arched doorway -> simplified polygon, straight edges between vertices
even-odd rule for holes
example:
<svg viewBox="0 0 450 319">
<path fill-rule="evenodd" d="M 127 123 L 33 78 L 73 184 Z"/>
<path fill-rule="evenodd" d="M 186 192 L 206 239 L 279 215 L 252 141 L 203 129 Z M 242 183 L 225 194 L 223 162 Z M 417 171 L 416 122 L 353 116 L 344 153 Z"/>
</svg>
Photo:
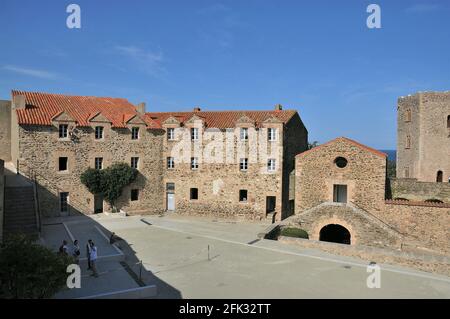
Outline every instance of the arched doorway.
<svg viewBox="0 0 450 319">
<path fill-rule="evenodd" d="M 442 171 L 438 171 L 437 173 L 436 182 L 441 183 L 443 182 L 443 173 Z"/>
<path fill-rule="evenodd" d="M 350 245 L 351 243 L 351 235 L 349 231 L 344 227 L 340 225 L 336 224 L 330 224 L 328 225 L 323 227 L 320 231 L 320 235 L 319 240 L 322 241 L 331 242 Z"/>
</svg>

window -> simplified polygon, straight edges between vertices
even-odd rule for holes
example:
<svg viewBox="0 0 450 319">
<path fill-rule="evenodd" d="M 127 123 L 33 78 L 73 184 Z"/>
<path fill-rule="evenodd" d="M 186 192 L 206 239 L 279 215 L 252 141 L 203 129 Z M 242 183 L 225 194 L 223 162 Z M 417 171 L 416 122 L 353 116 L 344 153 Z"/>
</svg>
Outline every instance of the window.
<svg viewBox="0 0 450 319">
<path fill-rule="evenodd" d="M 132 130 L 131 138 L 132 140 L 136 140 L 139 139 L 139 128 L 137 127 L 133 127 Z"/>
<path fill-rule="evenodd" d="M 408 134 L 406 137 L 406 144 L 405 148 L 408 149 L 412 148 L 411 147 L 411 138 Z"/>
<path fill-rule="evenodd" d="M 137 201 L 139 198 L 139 189 L 132 189 L 131 192 L 131 201 Z"/>
<path fill-rule="evenodd" d="M 138 169 L 139 161 L 139 157 L 131 157 L 131 167 L 135 169 Z"/>
<path fill-rule="evenodd" d="M 240 131 L 240 140 L 247 141 L 248 139 L 248 128 L 241 128 Z"/>
<path fill-rule="evenodd" d="M 447 127 L 450 131 L 450 114 L 447 118 Z"/>
<path fill-rule="evenodd" d="M 198 200 L 198 188 L 191 188 L 190 191 L 190 199 L 193 200 Z"/>
<path fill-rule="evenodd" d="M 405 122 L 411 122 L 411 111 L 409 108 L 407 111 L 406 109 L 405 116 Z"/>
<path fill-rule="evenodd" d="M 172 157 L 168 157 L 167 160 L 167 168 L 170 169 L 174 169 L 174 158 Z"/>
<path fill-rule="evenodd" d="M 441 183 L 443 182 L 443 173 L 442 171 L 438 171 L 436 177 L 436 182 Z"/>
<path fill-rule="evenodd" d="M 173 128 L 168 128 L 167 131 L 167 139 L 170 140 L 175 140 L 175 129 Z"/>
<path fill-rule="evenodd" d="M 68 169 L 68 157 L 59 157 L 58 166 L 58 170 L 61 171 L 67 171 Z"/>
<path fill-rule="evenodd" d="M 275 159 L 270 159 L 268 160 L 267 169 L 270 173 L 271 172 L 275 171 L 276 167 L 276 163 Z"/>
<path fill-rule="evenodd" d="M 62 124 L 60 125 L 59 126 L 59 138 L 67 138 L 68 136 L 68 125 L 66 124 Z"/>
<path fill-rule="evenodd" d="M 101 157 L 96 157 L 95 160 L 95 169 L 99 170 L 103 169 L 103 158 Z"/>
<path fill-rule="evenodd" d="M 409 178 L 409 169 L 407 166 L 404 170 L 404 176 L 405 178 Z"/>
<path fill-rule="evenodd" d="M 60 212 L 64 213 L 68 212 L 68 201 L 69 193 L 67 192 L 62 192 L 59 194 L 60 200 Z"/>
<path fill-rule="evenodd" d="M 268 131 L 268 141 L 276 141 L 276 129 L 274 128 L 269 128 Z"/>
<path fill-rule="evenodd" d="M 334 185 L 333 190 L 333 202 L 342 203 L 347 203 L 347 185 Z"/>
<path fill-rule="evenodd" d="M 98 139 L 103 139 L 103 134 L 104 128 L 101 126 L 96 126 L 95 129 L 95 139 L 100 140 Z"/>
<path fill-rule="evenodd" d="M 195 141 L 199 139 L 199 129 L 197 128 L 191 128 L 191 140 L 194 140 Z"/>
<path fill-rule="evenodd" d="M 239 201 L 242 202 L 247 202 L 247 190 L 239 190 Z"/>
<path fill-rule="evenodd" d="M 166 191 L 169 192 L 174 192 L 175 190 L 175 183 L 167 183 L 166 186 Z"/>
<path fill-rule="evenodd" d="M 198 169 L 198 158 L 196 157 L 192 157 L 191 160 L 191 169 L 194 170 Z"/>
<path fill-rule="evenodd" d="M 247 158 L 244 158 L 240 159 L 240 170 L 243 171 L 247 171 L 248 167 L 248 160 Z"/>
<path fill-rule="evenodd" d="M 347 159 L 346 159 L 342 157 L 337 157 L 334 161 L 335 165 L 339 168 L 344 168 L 346 167 L 348 163 Z"/>
</svg>

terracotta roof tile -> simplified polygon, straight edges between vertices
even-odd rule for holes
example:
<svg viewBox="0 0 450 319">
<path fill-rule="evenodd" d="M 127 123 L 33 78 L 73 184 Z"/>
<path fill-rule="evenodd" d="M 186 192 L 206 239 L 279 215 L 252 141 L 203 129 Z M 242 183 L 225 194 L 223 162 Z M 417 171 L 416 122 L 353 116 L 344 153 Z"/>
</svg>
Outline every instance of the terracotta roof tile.
<svg viewBox="0 0 450 319">
<path fill-rule="evenodd" d="M 145 114 L 146 118 L 152 120 L 156 123 L 161 126 L 163 122 L 170 117 L 174 117 L 182 123 L 189 120 L 194 114 L 204 120 L 206 127 L 223 129 L 228 128 L 234 128 L 237 120 L 244 116 L 248 117 L 254 121 L 257 127 L 261 126 L 262 122 L 272 117 L 278 118 L 281 122 L 286 123 L 298 112 L 294 110 L 285 110 L 281 111 L 210 111 L 176 112 L 170 112 L 148 113 Z"/>
<path fill-rule="evenodd" d="M 76 121 L 78 126 L 90 126 L 89 119 L 100 113 L 111 121 L 113 127 L 126 127 L 124 119 L 133 117 L 137 112 L 135 106 L 123 98 L 98 97 L 88 96 L 74 96 L 59 94 L 20 91 L 12 90 L 12 96 L 21 95 L 25 96 L 26 109 L 17 109 L 18 120 L 19 124 L 32 125 L 52 125 L 52 119 L 63 112 L 67 113 Z"/>
</svg>

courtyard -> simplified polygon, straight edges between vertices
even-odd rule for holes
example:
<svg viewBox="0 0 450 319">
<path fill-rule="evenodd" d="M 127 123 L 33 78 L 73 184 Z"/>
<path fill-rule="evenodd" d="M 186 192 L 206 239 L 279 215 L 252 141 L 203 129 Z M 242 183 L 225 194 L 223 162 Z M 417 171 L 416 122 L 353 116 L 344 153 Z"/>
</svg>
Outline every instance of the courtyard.
<svg viewBox="0 0 450 319">
<path fill-rule="evenodd" d="M 92 237 L 99 247 L 99 264 L 100 278 L 93 278 L 85 274 L 82 280 L 82 288 L 77 291 L 68 290 L 61 293 L 58 298 L 79 298 L 122 289 L 132 289 L 144 285 L 156 285 L 157 291 L 155 298 L 450 298 L 450 278 L 442 276 L 389 265 L 381 265 L 381 287 L 369 289 L 366 285 L 368 261 L 333 255 L 313 249 L 306 249 L 269 240 L 259 239 L 257 235 L 267 227 L 267 223 L 219 220 L 213 218 L 187 217 L 174 214 L 162 216 L 143 216 L 92 218 L 87 217 L 66 219 L 63 224 L 46 222 L 44 240 L 46 245 L 56 247 L 56 238 L 75 236 L 82 242 Z M 118 243 L 118 250 L 109 245 L 107 238 L 112 231 L 122 239 Z M 135 278 L 119 264 L 123 259 L 140 278 Z M 120 251 L 125 255 L 120 258 Z"/>
</svg>

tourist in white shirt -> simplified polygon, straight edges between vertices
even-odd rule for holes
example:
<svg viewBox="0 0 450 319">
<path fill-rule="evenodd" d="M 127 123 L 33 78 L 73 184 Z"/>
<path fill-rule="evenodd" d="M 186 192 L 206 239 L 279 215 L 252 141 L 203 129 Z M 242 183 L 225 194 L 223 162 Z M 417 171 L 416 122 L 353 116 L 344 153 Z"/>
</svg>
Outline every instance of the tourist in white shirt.
<svg viewBox="0 0 450 319">
<path fill-rule="evenodd" d="M 98 274 L 96 266 L 97 254 L 97 248 L 94 243 L 95 242 L 91 242 L 90 253 L 90 260 L 91 266 L 93 273 L 92 275 L 95 277 L 98 277 Z"/>
</svg>

